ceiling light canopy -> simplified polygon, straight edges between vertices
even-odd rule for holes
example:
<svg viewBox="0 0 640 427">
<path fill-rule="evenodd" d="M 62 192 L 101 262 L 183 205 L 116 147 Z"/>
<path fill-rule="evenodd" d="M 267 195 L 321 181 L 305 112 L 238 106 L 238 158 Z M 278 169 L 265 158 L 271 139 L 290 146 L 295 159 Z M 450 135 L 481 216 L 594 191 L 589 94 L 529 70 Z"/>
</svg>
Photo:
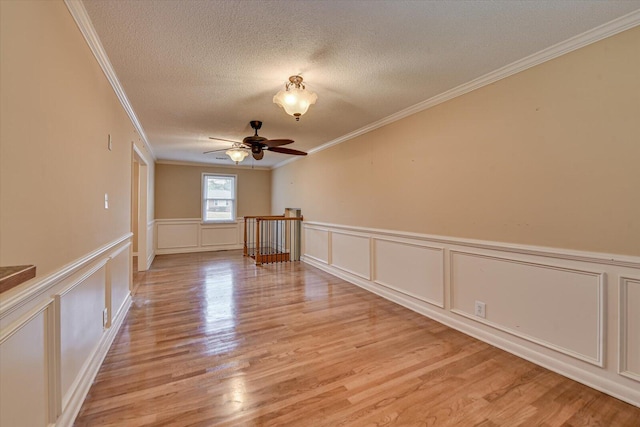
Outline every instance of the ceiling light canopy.
<svg viewBox="0 0 640 427">
<path fill-rule="evenodd" d="M 225 152 L 231 159 L 233 161 L 237 164 L 243 161 L 245 157 L 247 157 L 250 152 L 239 143 L 234 143 L 232 147 Z"/>
<path fill-rule="evenodd" d="M 305 86 L 302 82 L 304 77 L 297 75 L 289 77 L 289 82 L 285 84 L 285 89 L 278 92 L 273 98 L 273 102 L 284 109 L 286 113 L 296 118 L 296 121 L 299 121 L 300 116 L 306 113 L 310 105 L 315 104 L 317 100 L 317 94 L 307 90 Z"/>
</svg>

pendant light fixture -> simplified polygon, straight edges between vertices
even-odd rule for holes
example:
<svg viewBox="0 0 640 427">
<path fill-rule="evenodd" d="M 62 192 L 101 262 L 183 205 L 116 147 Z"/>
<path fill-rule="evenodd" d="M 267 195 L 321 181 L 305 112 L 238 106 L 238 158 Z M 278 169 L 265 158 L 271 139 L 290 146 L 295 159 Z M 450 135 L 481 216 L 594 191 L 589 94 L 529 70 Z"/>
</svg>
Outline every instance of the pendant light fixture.
<svg viewBox="0 0 640 427">
<path fill-rule="evenodd" d="M 273 102 L 284 109 L 286 113 L 296 118 L 296 121 L 299 121 L 301 115 L 306 113 L 310 105 L 315 104 L 317 100 L 317 95 L 310 91 L 308 91 L 303 83 L 303 77 L 298 75 L 289 77 L 289 82 L 285 84 L 285 89 L 278 92 L 273 98 Z"/>
<path fill-rule="evenodd" d="M 231 159 L 233 161 L 237 164 L 243 161 L 245 157 L 249 155 L 249 151 L 245 148 L 239 143 L 234 143 L 232 147 L 225 152 Z"/>
</svg>

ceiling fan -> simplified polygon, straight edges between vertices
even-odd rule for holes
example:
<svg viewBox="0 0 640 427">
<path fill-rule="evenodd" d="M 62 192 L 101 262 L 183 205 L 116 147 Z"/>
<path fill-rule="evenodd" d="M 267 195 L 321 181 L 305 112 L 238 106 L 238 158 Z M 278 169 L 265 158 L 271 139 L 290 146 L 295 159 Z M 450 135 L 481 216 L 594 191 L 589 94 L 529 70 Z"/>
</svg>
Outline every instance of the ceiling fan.
<svg viewBox="0 0 640 427">
<path fill-rule="evenodd" d="M 258 131 L 262 125 L 261 121 L 254 120 L 250 122 L 251 128 L 255 130 L 254 135 L 245 137 L 242 142 L 212 137 L 210 139 L 234 143 L 230 150 L 226 148 L 208 151 L 202 154 L 205 154 L 222 151 L 231 151 L 235 149 L 239 151 L 246 150 L 250 150 L 252 155 L 255 160 L 261 160 L 264 156 L 264 151 L 269 151 L 286 154 L 295 155 L 307 155 L 307 153 L 302 151 L 280 147 L 286 145 L 293 143 L 295 141 L 288 139 L 274 139 L 270 140 L 258 135 Z M 227 153 L 237 163 L 243 159 L 246 155 L 242 155 L 239 160 Z"/>
</svg>

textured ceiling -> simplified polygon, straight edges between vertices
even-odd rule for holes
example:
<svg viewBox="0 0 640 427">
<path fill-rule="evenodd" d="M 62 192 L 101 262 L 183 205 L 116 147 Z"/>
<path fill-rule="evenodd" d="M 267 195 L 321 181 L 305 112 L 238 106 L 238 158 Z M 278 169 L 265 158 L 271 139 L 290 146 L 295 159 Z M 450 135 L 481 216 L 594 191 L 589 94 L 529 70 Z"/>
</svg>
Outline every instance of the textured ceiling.
<svg viewBox="0 0 640 427">
<path fill-rule="evenodd" d="M 485 74 L 640 8 L 640 1 L 515 1 L 306 1 L 84 0 L 83 2 L 107 54 L 158 159 L 204 163 L 232 164 L 223 153 L 203 155 L 203 151 L 227 147 L 231 144 L 208 140 L 209 135 L 238 141 L 251 133 L 248 120 L 256 119 L 265 122 L 260 134 L 268 138 L 291 138 L 297 142 L 286 147 L 307 151 Z M 303 75 L 308 88 L 318 94 L 318 101 L 298 123 L 272 102 L 272 97 L 294 73 Z M 272 166 L 291 157 L 268 152 L 255 166 Z M 250 156 L 242 165 L 252 165 Z"/>
</svg>

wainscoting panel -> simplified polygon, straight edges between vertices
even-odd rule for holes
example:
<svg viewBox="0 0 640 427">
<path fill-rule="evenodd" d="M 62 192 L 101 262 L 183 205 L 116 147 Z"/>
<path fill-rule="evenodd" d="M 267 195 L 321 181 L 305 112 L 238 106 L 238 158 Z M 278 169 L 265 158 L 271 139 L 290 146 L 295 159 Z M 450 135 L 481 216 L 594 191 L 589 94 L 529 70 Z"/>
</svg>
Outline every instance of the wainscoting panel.
<svg viewBox="0 0 640 427">
<path fill-rule="evenodd" d="M 602 321 L 604 277 L 599 273 L 560 268 L 555 266 L 521 262 L 513 260 L 452 251 L 451 256 L 451 279 L 452 311 L 543 345 L 595 364 L 602 366 Z M 483 319 L 474 314 L 475 301 L 484 302 L 487 316 Z"/>
<path fill-rule="evenodd" d="M 640 260 L 636 257 L 510 244 L 306 221 L 302 225 L 306 242 L 303 261 L 385 298 L 467 334 L 632 404 L 640 407 Z M 485 317 L 475 316 L 475 301 L 485 303 Z"/>
<path fill-rule="evenodd" d="M 244 219 L 240 218 L 235 222 L 231 223 L 209 224 L 203 224 L 200 218 L 187 218 L 183 219 L 160 219 L 155 221 L 156 225 L 157 244 L 154 252 L 159 255 L 166 254 L 224 250 L 242 249 L 244 237 Z"/>
<path fill-rule="evenodd" d="M 304 239 L 306 256 L 311 257 L 323 263 L 329 263 L 329 232 L 325 229 L 307 227 L 305 228 Z"/>
<path fill-rule="evenodd" d="M 109 281 L 107 291 L 109 315 L 109 325 L 113 316 L 116 316 L 125 305 L 130 293 L 129 273 L 130 269 L 131 248 L 132 244 L 126 244 L 116 252 L 113 253 L 109 258 L 108 266 L 109 270 Z"/>
<path fill-rule="evenodd" d="M 40 311 L 22 323 L 19 327 L 0 338 L 0 426 L 27 426 L 42 427 L 48 425 L 48 403 L 46 346 L 45 311 Z"/>
<path fill-rule="evenodd" d="M 199 229 L 198 224 L 188 223 L 174 223 L 170 224 L 164 223 L 159 223 L 157 226 L 157 235 L 158 245 L 157 249 L 170 249 L 197 248 L 199 245 Z"/>
<path fill-rule="evenodd" d="M 42 277 L 37 277 L 24 286 L 18 287 L 3 293 L 0 302 L 0 426 L 47 426 L 64 427 L 71 426 L 110 346 L 127 313 L 131 303 L 129 292 L 131 276 L 131 232 Z M 114 309 L 103 328 L 103 313 L 110 301 Z"/>
<path fill-rule="evenodd" d="M 231 225 L 217 226 L 203 226 L 201 232 L 201 246 L 205 247 L 228 246 L 239 245 L 238 236 L 238 228 L 236 224 L 229 224 Z"/>
<path fill-rule="evenodd" d="M 619 295 L 620 319 L 619 323 L 620 329 L 620 350 L 619 371 L 621 375 L 634 380 L 640 382 L 640 278 L 634 278 L 620 277 L 620 284 Z"/>
<path fill-rule="evenodd" d="M 373 281 L 378 284 L 420 300 L 430 303 L 442 308 L 444 307 L 444 253 L 443 248 L 431 247 L 420 244 L 396 241 L 375 237 L 373 257 L 374 272 Z"/>
<path fill-rule="evenodd" d="M 370 277 L 370 241 L 369 237 L 357 234 L 338 232 L 331 232 L 331 253 L 330 257 L 332 265 L 342 270 L 368 280 Z"/>
<path fill-rule="evenodd" d="M 74 283 L 67 289 L 57 296 L 60 316 L 61 380 L 62 404 L 63 408 L 66 406 L 74 389 L 74 384 L 80 379 L 81 374 L 101 339 L 104 330 L 102 313 L 106 306 L 105 297 L 106 270 L 105 264 L 101 264 L 82 277 L 78 282 Z"/>
</svg>

